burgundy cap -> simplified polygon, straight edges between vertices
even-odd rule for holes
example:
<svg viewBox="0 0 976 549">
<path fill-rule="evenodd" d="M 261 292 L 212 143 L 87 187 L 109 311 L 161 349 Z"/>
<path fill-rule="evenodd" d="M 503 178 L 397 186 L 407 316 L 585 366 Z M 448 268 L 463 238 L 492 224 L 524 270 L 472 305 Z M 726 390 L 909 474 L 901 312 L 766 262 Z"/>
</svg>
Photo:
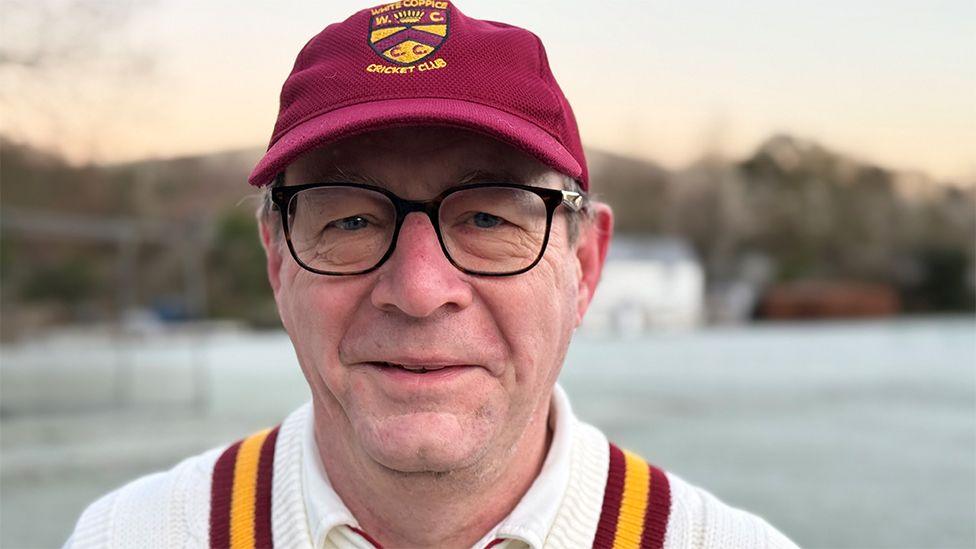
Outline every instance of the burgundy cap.
<svg viewBox="0 0 976 549">
<path fill-rule="evenodd" d="M 299 54 L 280 95 L 280 109 L 268 150 L 248 178 L 252 185 L 265 186 L 294 159 L 310 149 L 356 134 L 382 128 L 402 126 L 435 125 L 459 127 L 483 133 L 521 149 L 560 172 L 577 179 L 585 191 L 588 187 L 588 173 L 577 126 L 570 106 L 552 74 L 541 41 L 531 32 L 506 24 L 468 18 L 449 2 L 437 0 L 404 0 L 359 11 L 341 23 L 332 24 L 310 40 Z"/>
</svg>

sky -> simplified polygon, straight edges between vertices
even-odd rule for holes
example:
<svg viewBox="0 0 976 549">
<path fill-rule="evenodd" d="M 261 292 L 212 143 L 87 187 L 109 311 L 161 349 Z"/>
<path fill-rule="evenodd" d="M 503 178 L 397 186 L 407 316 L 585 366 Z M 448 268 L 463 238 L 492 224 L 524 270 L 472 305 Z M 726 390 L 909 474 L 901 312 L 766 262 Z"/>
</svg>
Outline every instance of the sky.
<svg viewBox="0 0 976 549">
<path fill-rule="evenodd" d="M 976 1 L 883 1 L 639 1 L 457 0 L 456 5 L 469 16 L 504 21 L 533 30 L 545 43 L 552 68 L 575 111 L 585 145 L 653 160 L 671 168 L 680 168 L 707 153 L 735 158 L 747 155 L 773 133 L 790 133 L 866 161 L 898 169 L 919 170 L 939 178 L 976 180 Z M 0 132 L 62 152 L 75 162 L 115 162 L 151 157 L 165 157 L 267 145 L 276 114 L 280 87 L 305 41 L 324 27 L 376 1 L 273 1 L 104 0 L 94 4 L 120 15 L 92 34 L 100 37 L 97 47 L 40 77 L 7 69 L 2 76 Z M 67 23 L 55 23 L 39 33 L 6 17 L 3 40 L 48 39 Z"/>
</svg>

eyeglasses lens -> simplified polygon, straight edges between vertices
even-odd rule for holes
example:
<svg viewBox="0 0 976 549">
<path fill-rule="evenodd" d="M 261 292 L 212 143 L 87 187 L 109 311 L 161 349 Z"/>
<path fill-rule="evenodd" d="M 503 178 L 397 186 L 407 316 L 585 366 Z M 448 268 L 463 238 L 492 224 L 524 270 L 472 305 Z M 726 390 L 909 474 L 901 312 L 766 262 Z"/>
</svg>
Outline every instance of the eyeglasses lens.
<svg viewBox="0 0 976 549">
<path fill-rule="evenodd" d="M 484 187 L 464 190 L 449 195 L 440 206 L 439 222 L 445 247 L 453 260 L 465 270 L 484 273 L 500 273 L 513 272 L 529 266 L 538 256 L 545 240 L 547 223 L 546 206 L 541 197 L 531 192 L 515 188 L 497 187 Z"/>
<path fill-rule="evenodd" d="M 396 211 L 392 202 L 384 194 L 364 189 L 345 187 L 323 187 L 304 190 L 296 194 L 289 204 L 288 213 L 291 243 L 295 254 L 300 263 L 317 270 L 341 273 L 362 271 L 373 267 L 382 257 L 389 247 L 395 229 Z"/>
</svg>

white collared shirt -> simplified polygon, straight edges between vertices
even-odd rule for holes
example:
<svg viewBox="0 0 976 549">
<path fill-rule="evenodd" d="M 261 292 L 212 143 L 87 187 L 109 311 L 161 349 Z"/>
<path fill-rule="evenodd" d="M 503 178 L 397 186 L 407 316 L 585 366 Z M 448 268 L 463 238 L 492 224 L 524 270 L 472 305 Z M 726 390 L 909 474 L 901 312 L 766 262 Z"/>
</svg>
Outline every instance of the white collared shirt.
<svg viewBox="0 0 976 549">
<path fill-rule="evenodd" d="M 541 549 L 555 521 L 559 507 L 569 483 L 572 442 L 575 421 L 568 398 L 562 388 L 556 385 L 553 392 L 548 423 L 553 432 L 550 446 L 542 468 L 531 486 L 513 510 L 473 547 L 483 549 L 496 540 L 504 540 L 491 547 L 498 549 L 530 548 Z M 321 463 L 314 437 L 314 421 L 308 421 L 303 437 L 302 461 L 303 493 L 313 543 L 315 548 L 372 549 L 373 545 L 355 530 L 359 528 L 358 522 L 334 490 Z"/>
</svg>

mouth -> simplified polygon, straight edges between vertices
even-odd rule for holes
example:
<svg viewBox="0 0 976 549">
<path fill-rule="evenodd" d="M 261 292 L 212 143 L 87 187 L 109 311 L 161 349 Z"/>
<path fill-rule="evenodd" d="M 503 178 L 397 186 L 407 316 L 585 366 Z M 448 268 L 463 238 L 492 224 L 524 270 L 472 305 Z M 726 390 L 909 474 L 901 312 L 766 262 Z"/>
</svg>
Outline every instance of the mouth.
<svg viewBox="0 0 976 549">
<path fill-rule="evenodd" d="M 424 374 L 443 370 L 457 366 L 457 365 L 403 364 L 388 362 L 372 362 L 370 364 L 376 367 L 387 369 L 401 370 L 415 374 Z"/>
<path fill-rule="evenodd" d="M 411 395 L 423 394 L 429 396 L 433 393 L 456 391 L 471 383 L 479 383 L 482 367 L 461 361 L 455 362 L 451 360 L 420 360 L 386 361 L 371 361 L 358 363 L 369 378 L 390 394 Z"/>
</svg>

